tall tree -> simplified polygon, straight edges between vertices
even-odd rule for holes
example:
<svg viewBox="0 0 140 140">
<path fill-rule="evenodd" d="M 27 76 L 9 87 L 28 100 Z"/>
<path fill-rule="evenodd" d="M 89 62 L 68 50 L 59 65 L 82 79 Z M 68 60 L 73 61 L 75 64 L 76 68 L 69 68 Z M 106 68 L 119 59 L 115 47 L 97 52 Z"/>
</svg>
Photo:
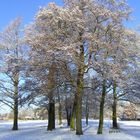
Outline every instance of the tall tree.
<svg viewBox="0 0 140 140">
<path fill-rule="evenodd" d="M 24 83 L 24 80 L 22 79 L 23 71 L 25 67 L 24 65 L 23 67 L 25 56 L 25 49 L 23 46 L 23 41 L 21 37 L 21 31 L 20 27 L 21 23 L 21 18 L 17 18 L 8 25 L 4 31 L 0 33 L 0 45 L 2 46 L 1 55 L 1 74 L 0 85 L 2 94 L 1 95 L 1 102 L 2 102 L 7 105 L 13 110 L 14 114 L 13 130 L 18 130 L 18 109 L 23 97 L 24 97 L 21 88 L 22 83 Z"/>
<path fill-rule="evenodd" d="M 44 56 L 45 60 L 49 60 L 54 61 L 54 57 L 59 63 L 64 60 L 72 60 L 75 64 L 77 69 L 77 73 L 76 90 L 75 97 L 76 129 L 76 135 L 83 135 L 82 128 L 82 100 L 83 92 L 84 76 L 87 71 L 92 68 L 95 71 L 101 75 L 102 83 L 103 94 L 101 106 L 103 108 L 104 104 L 106 84 L 109 78 L 108 70 L 112 65 L 112 60 L 114 55 L 115 50 L 119 47 L 118 54 L 125 45 L 121 38 L 124 32 L 123 21 L 128 18 L 130 12 L 129 8 L 125 2 L 120 0 L 119 1 L 105 0 L 94 1 L 92 0 L 71 0 L 65 0 L 65 5 L 62 7 L 58 6 L 54 3 L 50 3 L 47 7 L 40 9 L 36 16 L 35 22 L 31 25 L 30 25 L 26 31 L 27 35 L 27 41 L 36 51 L 40 50 L 40 49 L 47 53 Z M 101 112 L 103 116 L 103 109 Z M 103 120 L 100 121 L 103 122 Z"/>
</svg>

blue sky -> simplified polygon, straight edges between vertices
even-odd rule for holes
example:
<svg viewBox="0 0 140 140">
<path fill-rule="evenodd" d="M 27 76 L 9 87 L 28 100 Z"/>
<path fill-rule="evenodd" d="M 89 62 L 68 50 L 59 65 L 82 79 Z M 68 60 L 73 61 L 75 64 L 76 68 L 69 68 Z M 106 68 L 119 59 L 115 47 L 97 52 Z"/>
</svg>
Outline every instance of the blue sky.
<svg viewBox="0 0 140 140">
<path fill-rule="evenodd" d="M 39 7 L 39 6 L 43 6 L 48 4 L 50 2 L 55 2 L 60 5 L 62 5 L 62 0 L 1 0 L 0 7 L 0 30 L 1 30 L 12 20 L 18 16 L 24 17 L 23 18 L 23 23 L 26 24 L 27 24 L 33 20 L 34 16 L 37 11 Z M 129 5 L 132 7 L 133 11 L 133 17 L 134 17 L 133 21 L 127 23 L 127 26 L 131 28 L 136 28 L 137 25 L 140 24 L 140 0 L 128 0 Z"/>
<path fill-rule="evenodd" d="M 131 22 L 127 23 L 127 25 L 128 27 L 136 29 L 139 24 L 140 26 L 140 0 L 127 0 L 129 5 L 132 9 L 133 11 L 132 15 L 133 19 Z"/>
<path fill-rule="evenodd" d="M 50 2 L 55 2 L 60 5 L 62 4 L 62 0 L 1 0 L 0 3 L 0 30 L 2 30 L 8 23 L 14 19 L 19 16 L 23 17 L 23 23 L 26 24 L 33 20 L 34 16 L 38 10 L 39 7 L 42 6 L 46 5 Z"/>
</svg>

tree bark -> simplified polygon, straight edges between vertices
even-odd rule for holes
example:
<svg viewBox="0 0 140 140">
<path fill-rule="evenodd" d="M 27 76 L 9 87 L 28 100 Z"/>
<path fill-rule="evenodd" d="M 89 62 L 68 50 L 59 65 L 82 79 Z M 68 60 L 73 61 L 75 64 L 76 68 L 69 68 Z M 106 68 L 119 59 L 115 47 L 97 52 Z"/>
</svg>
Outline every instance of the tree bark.
<svg viewBox="0 0 140 140">
<path fill-rule="evenodd" d="M 112 115 L 112 119 L 113 125 L 112 123 L 113 127 L 113 128 L 118 129 L 117 118 L 117 98 L 116 87 L 116 83 L 114 80 L 113 89 L 113 101 L 112 112 L 113 110 Z"/>
<path fill-rule="evenodd" d="M 59 105 L 58 108 L 58 117 L 59 125 L 63 124 L 62 123 L 62 108 L 60 96 L 58 86 L 57 88 L 58 100 Z"/>
<path fill-rule="evenodd" d="M 54 100 L 51 100 L 49 103 L 48 116 L 48 126 L 47 130 L 49 131 L 53 131 L 51 130 L 55 129 L 55 104 Z"/>
<path fill-rule="evenodd" d="M 89 108 L 88 99 L 88 95 L 86 98 L 86 113 L 85 111 L 86 117 L 86 125 L 88 125 L 89 112 Z"/>
<path fill-rule="evenodd" d="M 18 101 L 19 100 L 15 99 L 14 104 L 14 115 L 13 126 L 12 130 L 18 130 Z"/>
<path fill-rule="evenodd" d="M 102 134 L 103 130 L 103 126 L 104 116 L 104 107 L 106 92 L 106 82 L 104 79 L 102 87 L 102 94 L 100 104 L 100 110 L 99 123 L 97 134 Z"/>
<path fill-rule="evenodd" d="M 73 106 L 71 118 L 70 123 L 70 130 L 73 131 L 75 130 L 75 108 L 76 104 L 74 100 Z"/>
<path fill-rule="evenodd" d="M 66 108 L 67 121 L 67 125 L 70 126 L 71 114 L 71 108 Z"/>
<path fill-rule="evenodd" d="M 14 90 L 14 110 L 13 111 L 14 115 L 13 126 L 12 130 L 18 130 L 18 79 L 16 79 L 14 85 L 15 90 L 14 88 L 15 92 Z"/>
<path fill-rule="evenodd" d="M 88 125 L 89 112 L 89 110 L 87 110 L 86 113 L 86 125 Z"/>
<path fill-rule="evenodd" d="M 55 130 L 55 102 L 54 95 L 53 91 L 54 93 L 54 88 L 56 84 L 55 79 L 56 74 L 55 76 L 56 72 L 56 64 L 53 62 L 51 65 L 50 70 L 49 68 L 48 81 L 48 97 L 49 101 L 48 116 L 48 126 L 47 130 L 52 131 L 54 128 Z"/>
<path fill-rule="evenodd" d="M 83 84 L 84 68 L 84 47 L 82 44 L 80 47 L 80 57 L 79 57 L 81 61 L 80 60 L 81 64 L 80 63 L 78 69 L 77 82 L 76 97 L 76 133 L 77 135 L 81 135 L 83 134 L 82 127 L 82 98 Z"/>
<path fill-rule="evenodd" d="M 63 124 L 62 123 L 62 108 L 61 103 L 59 103 L 58 114 L 59 121 L 59 125 Z"/>
</svg>

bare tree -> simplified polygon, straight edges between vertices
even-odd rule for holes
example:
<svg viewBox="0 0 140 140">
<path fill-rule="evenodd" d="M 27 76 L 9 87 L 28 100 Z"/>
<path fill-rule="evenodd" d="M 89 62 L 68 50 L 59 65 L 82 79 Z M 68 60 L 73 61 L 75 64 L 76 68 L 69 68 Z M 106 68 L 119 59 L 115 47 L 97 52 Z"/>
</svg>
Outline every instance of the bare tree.
<svg viewBox="0 0 140 140">
<path fill-rule="evenodd" d="M 21 23 L 21 18 L 17 18 L 8 25 L 4 31 L 0 33 L 0 45 L 2 46 L 1 53 L 1 61 L 0 59 L 1 65 L 1 71 L 0 71 L 2 76 L 0 80 L 1 99 L 1 102 L 5 104 L 10 107 L 13 111 L 14 113 L 14 117 L 13 130 L 18 130 L 18 111 L 19 105 L 22 101 L 23 95 L 23 93 L 21 89 L 22 83 L 24 83 L 24 81 L 22 77 L 24 68 L 23 63 L 24 65 L 25 54 L 25 48 L 23 48 L 23 41 L 21 37 L 20 27 Z"/>
</svg>

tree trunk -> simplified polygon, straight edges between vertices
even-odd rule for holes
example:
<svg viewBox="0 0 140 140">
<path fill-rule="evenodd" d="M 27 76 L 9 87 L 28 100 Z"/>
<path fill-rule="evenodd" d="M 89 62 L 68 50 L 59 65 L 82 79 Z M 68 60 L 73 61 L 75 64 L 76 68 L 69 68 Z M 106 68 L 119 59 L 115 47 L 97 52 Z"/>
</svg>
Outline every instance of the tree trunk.
<svg viewBox="0 0 140 140">
<path fill-rule="evenodd" d="M 14 111 L 13 109 L 14 113 L 14 117 L 13 124 L 13 128 L 11 129 L 16 130 L 18 130 L 18 99 L 15 99 L 14 104 Z"/>
<path fill-rule="evenodd" d="M 102 87 L 102 94 L 100 104 L 100 110 L 99 123 L 97 134 L 102 134 L 103 128 L 104 112 L 104 105 L 106 93 L 106 83 L 104 79 Z"/>
<path fill-rule="evenodd" d="M 13 111 L 14 115 L 13 126 L 12 130 L 18 130 L 18 75 L 16 75 L 15 80 L 16 78 L 14 85 L 15 90 L 14 88 L 15 91 L 14 92 L 14 107 Z"/>
<path fill-rule="evenodd" d="M 59 106 L 58 107 L 58 117 L 59 125 L 63 124 L 62 123 L 62 110 L 61 99 L 59 89 L 59 87 L 57 87 L 57 91 L 58 99 Z M 57 77 L 59 77 L 59 74 L 57 70 Z M 60 78 L 59 81 L 60 83 Z"/>
<path fill-rule="evenodd" d="M 117 98 L 116 87 L 116 83 L 114 80 L 113 91 L 113 101 L 112 112 L 113 110 L 112 114 L 112 118 L 113 124 L 112 123 L 113 127 L 113 128 L 118 129 L 117 118 Z"/>
<path fill-rule="evenodd" d="M 79 89 L 80 92 L 79 93 L 77 93 L 78 95 L 77 96 L 76 99 L 77 99 L 77 103 L 76 103 L 76 133 L 77 135 L 82 135 L 84 133 L 82 132 L 82 96 L 81 93 L 80 94 L 81 90 Z M 80 87 L 81 88 L 81 87 Z"/>
<path fill-rule="evenodd" d="M 86 117 L 86 125 L 88 125 L 89 112 L 88 97 L 87 95 L 86 100 L 86 113 L 85 111 Z"/>
<path fill-rule="evenodd" d="M 51 100 L 49 103 L 48 116 L 48 126 L 47 130 L 49 131 L 53 131 L 51 130 L 55 129 L 55 104 L 54 100 Z"/>
<path fill-rule="evenodd" d="M 56 84 L 55 78 L 56 74 L 55 76 L 56 72 L 56 66 L 55 62 L 53 62 L 49 70 L 48 79 L 48 86 L 47 84 L 48 88 L 48 97 L 49 101 L 48 116 L 48 126 L 47 130 L 49 131 L 53 131 L 51 130 L 55 129 L 55 102 L 54 95 L 53 91 L 54 93 L 54 88 Z"/>
<path fill-rule="evenodd" d="M 67 125 L 70 126 L 71 114 L 71 108 L 66 108 L 67 121 Z"/>
<path fill-rule="evenodd" d="M 78 68 L 77 82 L 76 97 L 76 133 L 77 135 L 81 135 L 83 134 L 82 129 L 82 100 L 83 84 L 84 68 L 84 48 L 82 44 L 80 47 L 80 57 L 79 57 L 81 61 L 81 63 Z"/>
<path fill-rule="evenodd" d="M 87 110 L 86 113 L 86 125 L 88 125 L 89 112 L 89 110 Z"/>
<path fill-rule="evenodd" d="M 70 123 L 70 130 L 73 131 L 75 130 L 75 106 L 76 104 L 74 100 L 73 106 L 71 118 Z"/>
<path fill-rule="evenodd" d="M 59 125 L 63 124 L 62 123 L 62 107 L 60 97 L 59 90 L 57 86 L 58 101 L 59 104 L 58 109 L 58 115 Z"/>
<path fill-rule="evenodd" d="M 59 121 L 59 125 L 63 124 L 62 123 L 62 107 L 60 102 L 59 104 L 58 113 Z"/>
<path fill-rule="evenodd" d="M 72 117 L 68 116 L 67 121 L 67 125 L 70 126 L 70 118 Z"/>
</svg>

